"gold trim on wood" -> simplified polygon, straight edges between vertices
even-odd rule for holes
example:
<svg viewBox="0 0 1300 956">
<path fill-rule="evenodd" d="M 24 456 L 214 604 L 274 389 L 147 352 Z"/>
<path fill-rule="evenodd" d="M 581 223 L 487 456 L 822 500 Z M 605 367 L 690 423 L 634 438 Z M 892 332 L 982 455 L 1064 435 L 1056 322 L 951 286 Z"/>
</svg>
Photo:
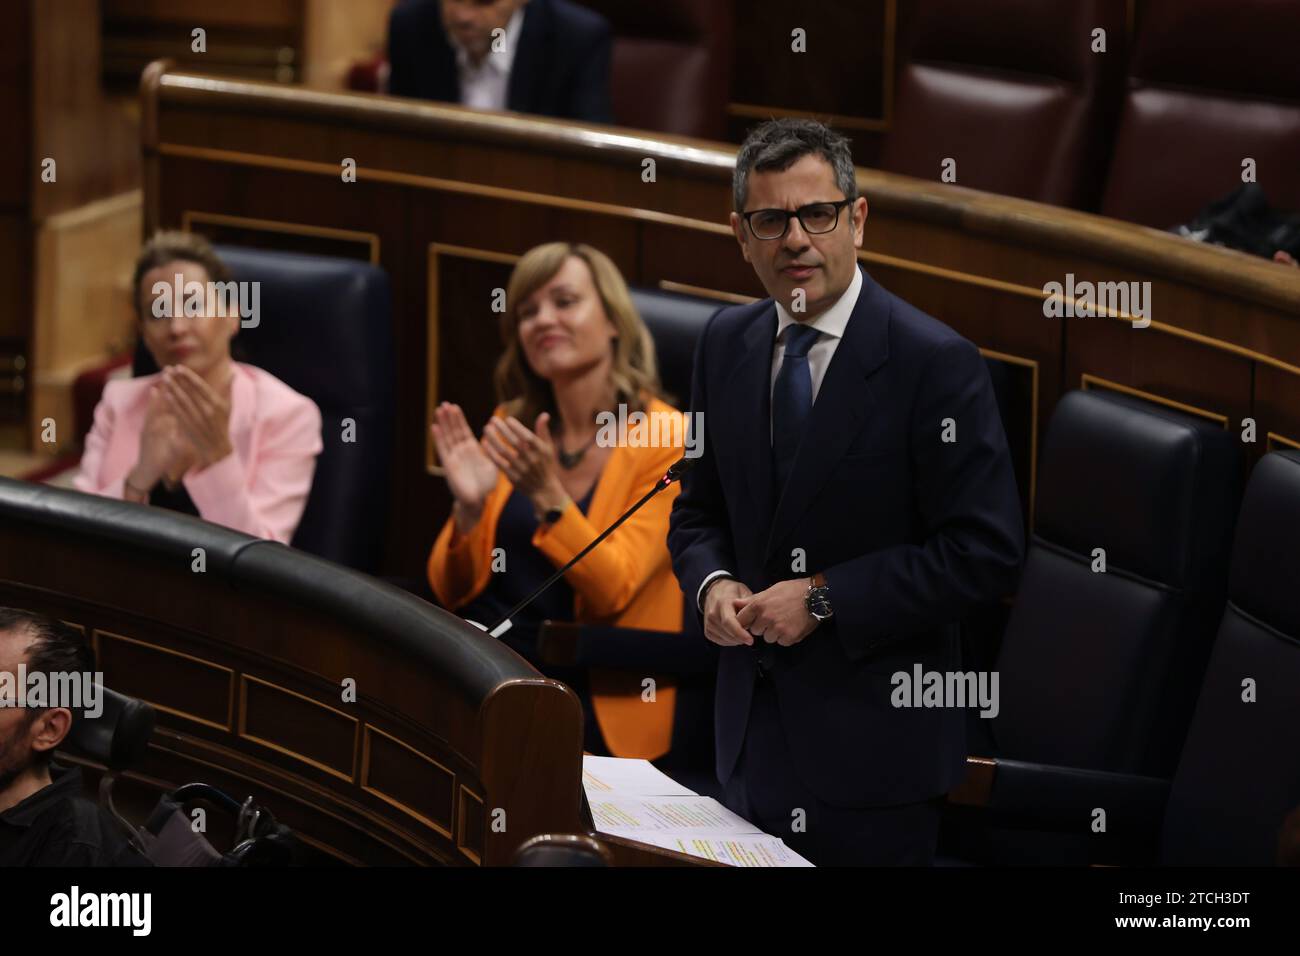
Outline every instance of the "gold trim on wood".
<svg viewBox="0 0 1300 956">
<path fill-rule="evenodd" d="M 463 784 L 459 784 L 459 805 L 457 809 L 457 847 L 463 855 L 477 865 L 482 865 L 482 858 L 479 853 L 470 848 L 466 844 L 466 824 L 469 817 L 467 802 L 472 801 L 477 805 L 479 814 L 483 813 L 486 808 L 485 800 Z M 483 849 L 486 849 L 486 845 L 490 823 L 487 819 L 483 818 L 482 825 Z"/>
<path fill-rule="evenodd" d="M 427 321 L 426 382 L 426 425 L 424 438 L 426 446 L 426 469 L 428 474 L 440 477 L 445 476 L 445 471 L 437 464 L 430 426 L 433 420 L 434 411 L 438 403 L 438 325 L 439 279 L 438 258 L 443 254 L 482 261 L 513 265 L 518 262 L 520 256 L 488 250 L 434 242 L 429 244 L 427 269 L 428 273 L 426 316 Z"/>
<path fill-rule="evenodd" d="M 1214 422 L 1227 430 L 1229 420 L 1227 416 L 1205 409 L 1109 380 L 1085 372 L 1081 378 L 1081 389 L 1088 390 L 1094 385 L 1103 390 L 1110 390 L 1149 401 L 1198 417 Z"/>
<path fill-rule="evenodd" d="M 859 250 L 859 259 L 912 272 L 935 276 L 959 283 L 1001 291 L 1045 302 L 1051 299 L 1064 298 L 1035 288 L 883 254 Z M 1293 375 L 1300 376 L 1300 368 L 1265 354 L 1195 332 L 1152 320 L 1149 329 L 1174 336 L 1260 363 Z M 1108 314 L 1099 316 L 1131 324 L 1131 317 L 1105 309 Z"/>
<path fill-rule="evenodd" d="M 733 233 L 729 225 L 646 209 L 601 202 L 560 197 L 529 191 L 359 166 L 357 170 L 358 181 L 366 180 L 411 186 L 448 192 L 614 216 L 728 235 Z M 159 154 L 222 163 L 276 169 L 338 177 L 340 167 L 328 163 L 269 156 L 205 147 L 192 147 L 174 144 L 161 144 Z"/>
<path fill-rule="evenodd" d="M 222 724 L 198 716 L 191 713 L 166 706 L 146 697 L 140 697 L 158 710 L 196 723 L 229 733 L 234 732 L 234 670 L 206 659 L 141 640 L 101 629 L 94 628 L 91 645 L 95 648 L 97 660 L 103 661 L 103 636 L 119 641 L 132 644 L 198 664 L 215 671 L 223 672 L 229 677 L 226 723 Z"/>
<path fill-rule="evenodd" d="M 182 214 L 182 231 L 191 232 L 193 224 L 225 225 L 276 233 L 363 243 L 369 248 L 369 264 L 378 265 L 380 254 L 380 237 L 377 233 L 321 226 L 191 210 L 185 210 Z"/>
<path fill-rule="evenodd" d="M 456 802 L 456 776 L 455 772 L 398 738 L 366 723 L 362 733 L 362 752 L 360 785 L 362 790 L 385 802 L 432 829 L 450 841 L 452 837 L 452 831 L 440 825 L 435 821 L 384 792 L 369 785 L 371 762 L 371 736 L 381 736 L 407 750 L 420 759 L 446 773 L 450 782 L 449 809 L 452 819 L 448 821 L 450 826 L 455 826 Z"/>
<path fill-rule="evenodd" d="M 291 689 L 248 674 L 240 674 L 237 737 L 256 743 L 320 770 L 348 783 L 356 783 L 360 729 L 361 724 L 358 719 L 344 712 Z M 351 763 L 351 771 L 347 774 L 282 745 L 247 732 L 247 712 L 248 698 L 247 689 L 250 684 L 257 684 L 285 695 L 297 698 L 345 719 L 353 724 L 353 737 Z"/>
<path fill-rule="evenodd" d="M 1029 531 L 1033 531 L 1036 495 L 1038 436 L 1039 415 L 1038 410 L 1040 390 L 1040 363 L 1036 360 L 981 347 L 978 351 L 986 357 L 1012 364 L 1029 368 L 1031 372 L 1030 475 L 1029 504 Z"/>
<path fill-rule="evenodd" d="M 1275 446 L 1283 446 L 1289 449 L 1300 449 L 1300 442 L 1289 438 L 1274 432 L 1267 432 L 1266 451 L 1270 452 L 1276 450 Z"/>
<path fill-rule="evenodd" d="M 755 297 L 720 290 L 667 280 L 660 280 L 658 285 L 661 290 L 717 300 L 723 302 L 734 304 L 750 304 L 759 300 Z"/>
</svg>

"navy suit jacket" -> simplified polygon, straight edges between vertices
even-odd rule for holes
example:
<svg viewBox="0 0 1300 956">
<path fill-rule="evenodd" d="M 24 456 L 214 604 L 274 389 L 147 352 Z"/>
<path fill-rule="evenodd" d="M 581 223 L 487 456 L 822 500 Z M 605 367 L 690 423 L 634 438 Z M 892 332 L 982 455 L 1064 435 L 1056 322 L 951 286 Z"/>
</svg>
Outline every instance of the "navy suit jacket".
<svg viewBox="0 0 1300 956">
<path fill-rule="evenodd" d="M 757 593 L 779 581 L 825 573 L 835 614 L 794 647 L 774 649 L 771 676 L 793 760 L 804 784 L 826 803 L 847 807 L 883 806 L 932 798 L 951 789 L 965 773 L 965 711 L 952 708 L 894 708 L 891 675 L 920 663 L 924 671 L 960 670 L 958 621 L 965 611 L 1013 591 L 1024 552 L 1024 531 L 1013 468 L 987 369 L 975 345 L 886 290 L 864 273 L 859 299 L 824 376 L 783 497 L 774 502 L 770 436 L 770 371 L 778 317 L 772 300 L 722 309 L 709 320 L 696 349 L 691 409 L 703 413 L 703 456 L 686 476 L 671 516 L 669 542 L 675 572 L 690 603 L 707 574 L 725 568 Z M 723 785 L 731 778 L 743 743 L 757 668 L 757 645 L 721 648 L 716 699 L 717 774 Z M 956 442 L 943 442 L 944 419 L 954 419 Z M 795 549 L 802 549 L 807 564 L 795 571 Z"/>
<path fill-rule="evenodd" d="M 611 28 L 603 16 L 565 0 L 531 0 L 524 6 L 524 17 L 508 84 L 506 107 L 513 111 L 603 123 L 613 122 L 610 93 Z M 439 0 L 405 0 L 391 13 L 388 36 L 390 71 L 389 90 L 393 95 L 459 103 L 460 85 L 455 53 L 443 29 Z"/>
</svg>

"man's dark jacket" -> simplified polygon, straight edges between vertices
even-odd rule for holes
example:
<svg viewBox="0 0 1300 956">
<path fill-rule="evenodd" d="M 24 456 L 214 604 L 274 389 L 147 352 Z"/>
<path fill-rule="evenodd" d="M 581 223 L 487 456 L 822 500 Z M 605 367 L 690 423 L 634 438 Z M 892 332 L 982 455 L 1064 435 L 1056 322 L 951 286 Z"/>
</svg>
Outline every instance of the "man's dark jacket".
<svg viewBox="0 0 1300 956">
<path fill-rule="evenodd" d="M 965 711 L 952 708 L 898 708 L 891 704 L 896 672 L 960 670 L 958 620 L 967 610 L 1013 591 L 1024 549 L 1023 523 L 1010 456 L 987 369 L 975 345 L 886 290 L 864 273 L 860 295 L 821 384 L 783 498 L 774 500 L 770 436 L 770 373 L 778 317 L 772 300 L 722 309 L 709 321 L 696 347 L 691 412 L 703 412 L 704 455 L 686 476 L 671 516 L 669 542 L 675 573 L 691 605 L 705 576 L 725 568 L 757 593 L 782 580 L 825 572 L 835 615 L 794 647 L 771 650 L 771 677 L 792 758 L 804 784 L 826 803 L 848 807 L 886 806 L 932 798 L 951 789 L 964 775 Z M 721 648 L 716 699 L 717 774 L 724 784 L 731 778 L 743 743 L 757 669 L 756 647 Z"/>
</svg>

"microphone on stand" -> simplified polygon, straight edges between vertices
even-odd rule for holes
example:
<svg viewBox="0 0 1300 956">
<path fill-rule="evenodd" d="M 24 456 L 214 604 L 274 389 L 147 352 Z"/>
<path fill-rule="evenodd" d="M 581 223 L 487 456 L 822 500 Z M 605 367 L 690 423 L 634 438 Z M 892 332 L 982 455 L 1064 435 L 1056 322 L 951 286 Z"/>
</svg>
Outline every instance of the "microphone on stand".
<svg viewBox="0 0 1300 956">
<path fill-rule="evenodd" d="M 512 609 L 491 628 L 483 628 L 493 637 L 499 637 L 510 628 L 512 618 L 535 600 L 599 544 L 657 494 L 682 477 L 694 464 L 696 459 L 684 456 L 675 462 L 645 495 L 561 568 Z M 468 622 L 479 626 L 476 622 Z"/>
</svg>

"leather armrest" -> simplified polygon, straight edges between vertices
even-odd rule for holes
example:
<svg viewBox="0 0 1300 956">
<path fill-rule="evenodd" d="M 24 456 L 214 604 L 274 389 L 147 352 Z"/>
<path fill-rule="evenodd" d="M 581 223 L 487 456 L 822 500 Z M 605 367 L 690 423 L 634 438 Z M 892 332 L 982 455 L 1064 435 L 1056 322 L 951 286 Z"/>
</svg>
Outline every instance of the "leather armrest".
<svg viewBox="0 0 1300 956">
<path fill-rule="evenodd" d="M 1097 808 L 1106 811 L 1106 833 L 1149 837 L 1159 832 L 1170 783 L 1166 779 L 1009 760 L 968 757 L 966 780 L 947 795 L 949 805 L 978 809 L 994 815 L 999 825 L 1065 832 L 1089 832 Z"/>
<path fill-rule="evenodd" d="M 716 668 L 718 649 L 699 634 L 687 631 L 671 632 L 552 621 L 543 622 L 538 639 L 538 654 L 543 663 L 554 666 L 578 666 L 670 674 L 711 674 Z"/>
</svg>

